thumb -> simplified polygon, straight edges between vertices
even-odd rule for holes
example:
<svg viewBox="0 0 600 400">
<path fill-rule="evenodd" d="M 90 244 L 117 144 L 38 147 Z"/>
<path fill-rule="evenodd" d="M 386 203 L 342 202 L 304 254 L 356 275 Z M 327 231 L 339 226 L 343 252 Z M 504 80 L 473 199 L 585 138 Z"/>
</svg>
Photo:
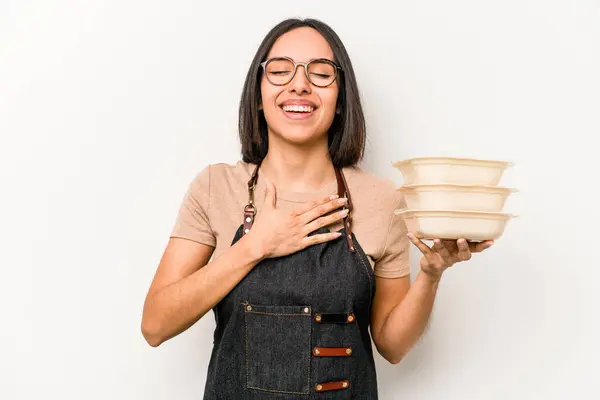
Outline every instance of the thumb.
<svg viewBox="0 0 600 400">
<path fill-rule="evenodd" d="M 277 196 L 276 193 L 276 189 L 273 183 L 269 180 L 265 178 L 266 191 L 265 192 L 265 204 L 270 207 L 273 208 L 277 207 L 276 206 L 276 200 Z"/>
</svg>

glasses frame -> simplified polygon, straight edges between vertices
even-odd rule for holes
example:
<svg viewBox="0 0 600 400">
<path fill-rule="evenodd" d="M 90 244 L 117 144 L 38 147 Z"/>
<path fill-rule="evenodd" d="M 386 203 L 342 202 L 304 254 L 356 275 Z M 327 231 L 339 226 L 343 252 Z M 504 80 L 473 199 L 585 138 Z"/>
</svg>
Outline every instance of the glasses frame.
<svg viewBox="0 0 600 400">
<path fill-rule="evenodd" d="M 308 62 L 297 62 L 291 58 L 287 57 L 274 57 L 259 63 L 263 70 L 264 75 L 271 84 L 277 86 L 284 86 L 290 83 L 294 78 L 296 74 L 297 70 L 299 66 L 303 66 L 306 78 L 311 84 L 317 87 L 324 88 L 330 86 L 337 80 L 339 75 L 339 71 L 343 71 L 342 67 L 330 60 L 325 58 L 321 58 L 312 60 Z M 289 80 L 285 83 L 278 84 L 271 81 L 267 73 L 266 68 L 268 63 L 276 60 L 286 60 L 291 62 L 294 66 L 293 72 Z M 318 85 L 313 82 L 310 78 L 308 72 L 308 66 L 315 62 L 324 62 L 329 64 L 333 66 L 335 74 L 333 79 L 330 84 L 324 85 Z"/>
</svg>

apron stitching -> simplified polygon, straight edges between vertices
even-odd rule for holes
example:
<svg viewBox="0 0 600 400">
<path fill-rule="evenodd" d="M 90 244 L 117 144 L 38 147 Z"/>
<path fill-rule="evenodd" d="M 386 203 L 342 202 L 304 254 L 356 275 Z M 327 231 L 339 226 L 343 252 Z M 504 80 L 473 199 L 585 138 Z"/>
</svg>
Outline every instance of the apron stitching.
<svg viewBox="0 0 600 400">
<path fill-rule="evenodd" d="M 308 376 L 307 387 L 307 391 L 306 395 L 310 393 L 311 369 L 311 361 L 312 357 L 308 356 Z M 309 351 L 312 346 L 312 315 L 311 317 L 310 329 L 309 336 L 309 345 L 307 350 Z"/>
<path fill-rule="evenodd" d="M 259 314 L 264 315 L 284 316 L 299 316 L 310 317 L 312 316 L 302 313 L 273 313 L 265 312 L 251 311 L 247 311 L 247 313 Z"/>
<path fill-rule="evenodd" d="M 357 254 L 358 257 L 361 263 L 365 269 L 369 280 L 369 293 L 370 291 L 369 300 L 369 315 L 370 313 L 371 306 L 372 290 L 372 279 L 367 266 L 365 263 L 361 254 Z"/>
<path fill-rule="evenodd" d="M 253 389 L 267 392 L 276 393 L 295 394 L 302 395 L 306 395 L 310 393 L 302 392 L 295 392 L 285 391 L 281 391 L 270 389 L 266 389 L 254 387 L 248 387 L 249 389 Z"/>
<path fill-rule="evenodd" d="M 249 368 L 248 361 L 249 357 L 248 350 L 248 330 L 247 319 L 245 313 L 244 314 L 244 319 L 245 333 L 246 353 L 246 387 L 248 387 L 249 376 Z"/>
</svg>

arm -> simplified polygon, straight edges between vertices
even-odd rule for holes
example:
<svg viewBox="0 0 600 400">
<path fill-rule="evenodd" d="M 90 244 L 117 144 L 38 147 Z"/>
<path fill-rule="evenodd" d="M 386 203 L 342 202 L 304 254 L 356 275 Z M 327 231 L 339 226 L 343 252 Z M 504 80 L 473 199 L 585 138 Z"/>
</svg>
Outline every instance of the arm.
<svg viewBox="0 0 600 400">
<path fill-rule="evenodd" d="M 468 243 L 464 238 L 456 241 L 435 239 L 432 249 L 420 240 L 409 234 L 410 241 L 423 253 L 420 263 L 420 272 L 411 287 L 408 277 L 396 279 L 384 279 L 378 278 L 376 295 L 374 300 L 372 318 L 372 325 L 373 339 L 380 354 L 390 362 L 394 364 L 399 363 L 424 332 L 427 326 L 433 306 L 435 297 L 443 272 L 456 263 L 469 260 L 473 253 L 480 253 L 492 245 L 494 241 L 486 241 L 479 243 Z"/>
<path fill-rule="evenodd" d="M 215 260 L 208 262 L 213 252 L 213 247 L 183 239 L 171 238 L 167 246 L 145 300 L 141 327 L 144 338 L 151 346 L 155 347 L 186 330 L 208 312 L 238 284 L 260 260 L 261 256 L 249 244 L 247 234 Z"/>
<path fill-rule="evenodd" d="M 374 342 L 379 353 L 392 364 L 398 364 L 419 339 L 427 327 L 432 310 L 439 282 L 421 271 L 411 287 L 409 276 L 395 279 L 376 278 L 377 289 L 373 305 L 372 318 L 372 333 Z"/>
</svg>

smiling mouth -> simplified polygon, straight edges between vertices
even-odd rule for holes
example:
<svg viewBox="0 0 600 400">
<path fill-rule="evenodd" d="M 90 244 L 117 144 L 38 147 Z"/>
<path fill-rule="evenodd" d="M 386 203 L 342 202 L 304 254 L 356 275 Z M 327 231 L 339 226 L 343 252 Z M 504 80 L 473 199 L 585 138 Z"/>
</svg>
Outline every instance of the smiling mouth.
<svg viewBox="0 0 600 400">
<path fill-rule="evenodd" d="M 309 105 L 285 105 L 281 107 L 285 112 L 300 113 L 310 113 L 314 111 L 314 107 Z"/>
<path fill-rule="evenodd" d="M 291 120 L 301 121 L 302 120 L 306 120 L 310 118 L 314 115 L 315 107 L 311 105 L 293 105 L 284 105 L 279 108 L 282 110 L 284 116 Z"/>
</svg>

